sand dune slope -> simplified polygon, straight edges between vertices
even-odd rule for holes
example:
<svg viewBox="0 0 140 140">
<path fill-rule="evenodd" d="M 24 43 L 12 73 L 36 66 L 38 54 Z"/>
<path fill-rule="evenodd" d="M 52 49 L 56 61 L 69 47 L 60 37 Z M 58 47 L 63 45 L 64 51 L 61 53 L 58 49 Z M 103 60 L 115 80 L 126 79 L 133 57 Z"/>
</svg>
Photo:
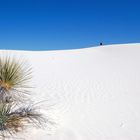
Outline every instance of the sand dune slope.
<svg viewBox="0 0 140 140">
<path fill-rule="evenodd" d="M 24 51 L 9 51 L 7 52 L 16 55 L 25 57 L 29 61 L 33 68 L 33 82 L 35 94 L 32 96 L 35 101 L 45 101 L 41 103 L 42 111 L 46 114 L 53 118 L 56 123 L 55 125 L 49 127 L 49 129 L 40 130 L 30 128 L 23 134 L 18 134 L 23 138 L 29 140 L 94 140 L 140 140 L 140 44 L 128 44 L 124 45 L 116 45 L 91 48 L 75 50 L 63 51 L 28 52 Z M 6 53 L 7 51 L 1 51 L 1 53 Z"/>
</svg>

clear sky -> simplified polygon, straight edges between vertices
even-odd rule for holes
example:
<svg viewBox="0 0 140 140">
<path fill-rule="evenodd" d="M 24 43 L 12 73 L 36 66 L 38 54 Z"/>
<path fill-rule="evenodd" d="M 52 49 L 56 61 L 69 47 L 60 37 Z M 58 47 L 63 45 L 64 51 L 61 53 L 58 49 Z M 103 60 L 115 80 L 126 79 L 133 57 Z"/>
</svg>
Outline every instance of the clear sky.
<svg viewBox="0 0 140 140">
<path fill-rule="evenodd" d="M 49 50 L 68 49 L 88 47 L 98 45 L 101 41 L 105 44 L 135 43 L 140 43 L 140 1 L 130 0 L 132 1 L 118 0 L 56 0 L 0 0 L 0 49 L 11 49 L 34 50 Z"/>
</svg>

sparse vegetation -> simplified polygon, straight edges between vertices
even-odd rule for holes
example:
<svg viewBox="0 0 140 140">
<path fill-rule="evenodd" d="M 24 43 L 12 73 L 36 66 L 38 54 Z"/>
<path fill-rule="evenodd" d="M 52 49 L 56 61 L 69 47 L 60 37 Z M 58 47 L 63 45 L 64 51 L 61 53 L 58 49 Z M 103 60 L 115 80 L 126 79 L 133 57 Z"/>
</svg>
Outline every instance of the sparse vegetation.
<svg viewBox="0 0 140 140">
<path fill-rule="evenodd" d="M 7 136 L 12 136 L 19 132 L 23 130 L 25 126 L 32 125 L 36 125 L 34 126 L 40 127 L 45 123 L 45 119 L 41 116 L 43 115 L 39 113 L 36 111 L 36 108 L 30 106 L 26 107 L 22 107 L 15 110 L 15 106 L 11 104 L 1 104 L 0 107 L 0 136 L 4 138 Z"/>
<path fill-rule="evenodd" d="M 40 127 L 46 122 L 42 114 L 37 111 L 37 108 L 30 104 L 29 106 L 23 104 L 23 107 L 18 107 L 22 105 L 18 105 L 17 107 L 17 102 L 19 102 L 19 101 L 23 103 L 23 96 L 24 96 L 29 93 L 28 88 L 29 88 L 28 83 L 28 82 L 31 78 L 31 69 L 30 67 L 26 67 L 26 65 L 25 61 L 20 62 L 20 61 L 10 57 L 5 57 L 7 58 L 0 58 L 0 135 L 2 139 L 4 139 L 10 136 L 16 135 L 18 131 L 22 131 L 25 127 L 26 126 L 30 125 Z"/>
<path fill-rule="evenodd" d="M 28 83 L 28 82 L 31 78 L 31 68 L 29 66 L 27 67 L 25 62 L 18 60 L 17 62 L 15 58 L 7 57 L 5 58 L 0 58 L 0 102 L 5 102 L 18 101 L 22 101 L 22 97 L 29 93 L 28 88 L 29 88 Z"/>
</svg>

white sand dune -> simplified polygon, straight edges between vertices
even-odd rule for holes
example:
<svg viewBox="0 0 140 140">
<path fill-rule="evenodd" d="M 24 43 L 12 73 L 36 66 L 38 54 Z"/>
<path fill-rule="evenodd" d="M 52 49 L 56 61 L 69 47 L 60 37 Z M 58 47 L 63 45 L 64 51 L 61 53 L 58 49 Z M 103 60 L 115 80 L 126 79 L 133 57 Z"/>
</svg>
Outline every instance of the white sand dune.
<svg viewBox="0 0 140 140">
<path fill-rule="evenodd" d="M 25 57 L 29 61 L 33 68 L 33 82 L 35 94 L 33 95 L 33 99 L 37 101 L 45 101 L 41 103 L 42 111 L 46 114 L 53 118 L 56 123 L 55 125 L 51 126 L 47 129 L 42 130 L 33 128 L 28 129 L 24 134 L 19 134 L 22 139 L 29 140 L 100 140 L 140 140 L 140 44 L 127 44 L 125 45 L 114 45 L 74 50 L 58 51 L 40 51 L 36 52 L 24 51 L 1 51 L 1 53 L 9 53 L 11 54 Z"/>
</svg>

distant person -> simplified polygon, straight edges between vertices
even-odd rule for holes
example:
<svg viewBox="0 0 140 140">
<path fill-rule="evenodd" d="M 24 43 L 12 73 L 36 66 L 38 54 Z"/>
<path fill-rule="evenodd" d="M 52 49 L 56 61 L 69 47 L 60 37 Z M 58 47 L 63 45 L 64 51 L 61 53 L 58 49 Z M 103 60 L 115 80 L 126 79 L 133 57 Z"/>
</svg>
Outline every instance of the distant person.
<svg viewBox="0 0 140 140">
<path fill-rule="evenodd" d="M 100 43 L 100 46 L 104 45 L 102 44 L 104 43 Z"/>
</svg>

